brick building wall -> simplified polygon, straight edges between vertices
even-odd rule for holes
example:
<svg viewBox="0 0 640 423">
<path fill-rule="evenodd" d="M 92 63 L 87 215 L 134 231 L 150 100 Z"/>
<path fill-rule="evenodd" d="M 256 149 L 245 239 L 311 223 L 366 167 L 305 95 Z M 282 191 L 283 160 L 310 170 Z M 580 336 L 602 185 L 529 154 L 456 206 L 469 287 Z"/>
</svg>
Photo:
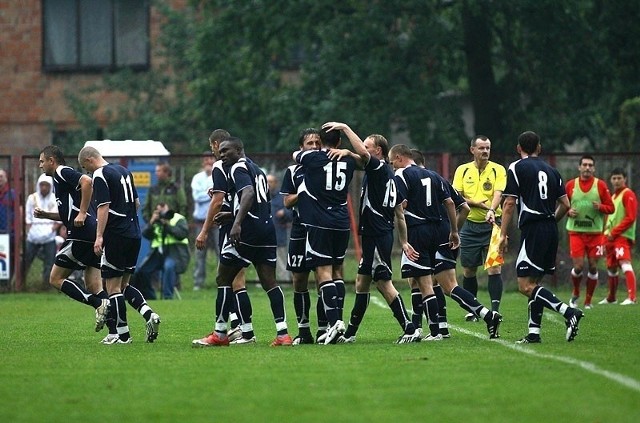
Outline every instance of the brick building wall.
<svg viewBox="0 0 640 423">
<path fill-rule="evenodd" d="M 75 91 L 93 83 L 101 77 L 97 73 L 45 73 L 42 69 L 42 0 L 0 0 L 0 80 L 0 156 L 12 154 L 36 154 L 43 145 L 51 143 L 53 131 L 73 128 L 75 124 L 74 117 L 66 103 L 64 95 L 65 90 Z M 158 35 L 161 17 L 152 6 L 150 19 L 151 53 L 151 68 L 156 62 L 154 55 L 154 43 Z M 98 100 L 101 104 L 115 100 L 109 93 L 102 93 Z M 178 8 L 183 7 L 187 0 L 169 0 L 173 7 Z"/>
</svg>

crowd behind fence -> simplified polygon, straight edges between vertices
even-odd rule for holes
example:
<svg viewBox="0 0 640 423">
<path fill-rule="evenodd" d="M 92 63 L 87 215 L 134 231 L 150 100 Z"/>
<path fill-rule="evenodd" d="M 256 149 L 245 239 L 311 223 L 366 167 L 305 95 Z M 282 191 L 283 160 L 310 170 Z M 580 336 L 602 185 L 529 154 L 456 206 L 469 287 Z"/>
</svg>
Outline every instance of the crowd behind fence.
<svg viewBox="0 0 640 423">
<path fill-rule="evenodd" d="M 7 172 L 10 187 L 16 195 L 15 217 L 8 213 L 0 213 L 0 234 L 13 234 L 12 251 L 19 254 L 12 254 L 14 279 L 11 285 L 7 285 L 6 281 L 0 281 L 5 290 L 11 289 L 20 290 L 30 289 L 30 281 L 25 279 L 23 264 L 21 260 L 25 237 L 24 208 L 25 199 L 35 190 L 40 171 L 37 156 L 22 156 L 16 157 L 0 156 L 0 168 Z M 621 167 L 626 170 L 628 177 L 628 186 L 638 194 L 640 187 L 640 153 L 589 153 L 596 159 L 596 177 L 603 179 L 609 184 L 609 174 L 615 167 Z M 174 169 L 174 179 L 187 190 L 187 198 L 191 201 L 190 185 L 192 176 L 201 170 L 202 152 L 191 155 L 175 155 L 165 158 L 147 159 L 153 162 L 168 161 Z M 427 166 L 451 180 L 457 166 L 472 160 L 471 154 L 425 153 Z M 275 174 L 281 182 L 286 167 L 293 164 L 291 154 L 275 153 L 255 153 L 248 147 L 246 155 L 260 165 L 267 174 Z M 557 272 L 546 282 L 554 285 L 568 283 L 570 279 L 571 262 L 568 252 L 568 242 L 564 219 L 559 225 L 561 237 L 557 259 Z M 580 158 L 584 153 L 564 153 L 541 156 L 560 171 L 565 183 L 578 175 L 578 166 Z M 515 287 L 515 270 L 513 264 L 516 256 L 517 248 L 514 244 L 506 256 L 503 271 L 503 279 L 507 288 Z M 363 172 L 357 172 L 350 188 L 352 215 L 357 218 Z M 502 164 L 506 167 L 519 158 L 514 154 L 497 154 L 492 152 L 491 160 Z M 396 243 L 394 253 L 397 259 L 393 264 L 399 269 L 400 246 Z M 352 236 L 349 253 L 355 256 L 357 252 L 355 241 Z M 77 166 L 76 156 L 67 157 L 67 165 Z M 345 280 L 355 280 L 355 275 L 345 275 Z M 192 205 L 190 201 L 188 218 L 191 222 Z M 0 267 L 3 260 L 0 248 Z M 108 159 L 112 161 L 117 161 L 116 157 Z"/>
</svg>

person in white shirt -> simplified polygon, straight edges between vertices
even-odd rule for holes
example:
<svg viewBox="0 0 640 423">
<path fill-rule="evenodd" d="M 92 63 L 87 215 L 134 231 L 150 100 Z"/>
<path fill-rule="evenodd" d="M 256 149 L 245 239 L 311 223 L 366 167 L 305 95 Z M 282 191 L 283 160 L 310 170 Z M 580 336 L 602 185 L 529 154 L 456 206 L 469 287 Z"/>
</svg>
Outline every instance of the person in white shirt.
<svg viewBox="0 0 640 423">
<path fill-rule="evenodd" d="M 36 191 L 28 196 L 26 203 L 25 218 L 27 237 L 25 255 L 25 274 L 28 272 L 35 258 L 38 257 L 43 261 L 42 272 L 42 287 L 49 287 L 49 277 L 54 262 L 57 249 L 56 240 L 57 231 L 61 224 L 60 222 L 34 217 L 34 210 L 38 208 L 48 212 L 57 213 L 57 207 L 56 198 L 53 192 L 53 178 L 43 173 L 38 179 Z"/>
<path fill-rule="evenodd" d="M 202 159 L 202 170 L 193 176 L 191 184 L 192 197 L 194 202 L 194 208 L 193 215 L 195 226 L 195 233 L 198 234 L 202 231 L 203 224 L 206 218 L 211 198 L 210 190 L 213 186 L 212 169 L 215 159 L 210 152 L 204 152 Z M 218 243 L 219 229 L 217 225 L 212 225 L 207 238 L 207 248 L 195 250 L 194 285 L 194 290 L 199 290 L 204 287 L 206 276 L 206 259 L 208 250 L 212 250 L 218 256 Z"/>
</svg>

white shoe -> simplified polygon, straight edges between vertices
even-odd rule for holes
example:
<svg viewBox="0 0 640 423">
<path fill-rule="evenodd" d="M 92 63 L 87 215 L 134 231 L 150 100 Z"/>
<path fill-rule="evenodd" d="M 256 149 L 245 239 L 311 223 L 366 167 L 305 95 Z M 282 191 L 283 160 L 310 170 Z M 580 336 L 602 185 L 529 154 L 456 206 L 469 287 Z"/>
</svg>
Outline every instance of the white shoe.
<svg viewBox="0 0 640 423">
<path fill-rule="evenodd" d="M 109 334 L 100 342 L 105 345 L 124 344 L 128 344 L 132 343 L 132 338 L 130 337 L 125 341 L 121 340 L 118 334 Z"/>
<path fill-rule="evenodd" d="M 230 342 L 232 342 L 242 337 L 242 333 L 240 328 L 241 327 L 237 326 L 236 327 L 230 330 L 229 331 L 227 334 L 228 337 Z"/>
<path fill-rule="evenodd" d="M 355 336 L 346 337 L 342 335 L 340 335 L 337 340 L 337 343 L 355 343 L 356 341 L 356 336 L 354 335 Z"/>
<path fill-rule="evenodd" d="M 337 320 L 336 323 L 327 330 L 327 334 L 324 340 L 324 344 L 327 345 L 331 343 L 336 337 L 343 334 L 346 330 L 344 323 L 342 320 Z"/>
<path fill-rule="evenodd" d="M 617 300 L 609 301 L 608 298 L 605 297 L 604 299 L 598 302 L 599 305 L 614 304 L 618 303 L 617 302 Z"/>
<path fill-rule="evenodd" d="M 255 344 L 256 342 L 256 337 L 254 336 L 250 338 L 245 338 L 241 336 L 240 337 L 230 343 L 230 345 L 240 345 Z"/>
<path fill-rule="evenodd" d="M 103 343 L 101 344 L 110 345 L 114 344 L 119 340 L 119 336 L 116 334 L 109 334 L 99 342 Z"/>
<path fill-rule="evenodd" d="M 95 331 L 97 332 L 101 331 L 104 327 L 109 309 L 110 304 L 110 300 L 106 299 L 101 299 L 101 305 L 95 309 L 95 320 L 96 324 L 95 327 Z"/>
<path fill-rule="evenodd" d="M 584 307 L 585 310 L 590 310 L 594 307 L 590 304 L 585 304 Z"/>
<path fill-rule="evenodd" d="M 420 342 L 421 340 L 421 330 L 420 332 L 416 329 L 413 334 L 405 334 L 398 338 L 399 339 L 395 342 L 398 344 L 403 344 L 407 343 Z"/>
<path fill-rule="evenodd" d="M 443 338 L 441 334 L 437 334 L 436 336 L 432 336 L 430 333 L 422 338 L 422 341 L 427 341 L 425 342 L 434 341 L 441 341 Z"/>
<path fill-rule="evenodd" d="M 637 302 L 628 298 L 619 304 L 622 305 L 635 305 L 636 303 Z"/>
<path fill-rule="evenodd" d="M 580 297 L 574 296 L 570 299 L 569 304 L 569 306 L 572 308 L 578 308 L 578 304 L 577 302 L 579 298 Z"/>
<path fill-rule="evenodd" d="M 145 339 L 147 343 L 152 343 L 156 340 L 158 336 L 159 325 L 161 322 L 160 317 L 157 313 L 152 313 L 149 319 L 146 323 L 146 334 Z"/>
<path fill-rule="evenodd" d="M 324 342 L 327 336 L 327 331 L 325 331 L 325 332 L 318 336 L 316 340 L 316 343 L 319 344 L 324 344 Z"/>
</svg>

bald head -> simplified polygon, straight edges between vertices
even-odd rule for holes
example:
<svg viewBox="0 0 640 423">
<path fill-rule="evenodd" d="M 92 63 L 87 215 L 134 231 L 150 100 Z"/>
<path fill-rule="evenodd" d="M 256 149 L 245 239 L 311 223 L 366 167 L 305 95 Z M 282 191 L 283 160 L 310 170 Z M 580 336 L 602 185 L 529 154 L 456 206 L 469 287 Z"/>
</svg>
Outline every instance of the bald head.
<svg viewBox="0 0 640 423">
<path fill-rule="evenodd" d="M 89 172 L 93 172 L 97 169 L 103 166 L 108 163 L 104 159 L 101 154 L 96 148 L 89 146 L 84 146 L 78 154 L 78 162 L 80 166 Z"/>
</svg>

